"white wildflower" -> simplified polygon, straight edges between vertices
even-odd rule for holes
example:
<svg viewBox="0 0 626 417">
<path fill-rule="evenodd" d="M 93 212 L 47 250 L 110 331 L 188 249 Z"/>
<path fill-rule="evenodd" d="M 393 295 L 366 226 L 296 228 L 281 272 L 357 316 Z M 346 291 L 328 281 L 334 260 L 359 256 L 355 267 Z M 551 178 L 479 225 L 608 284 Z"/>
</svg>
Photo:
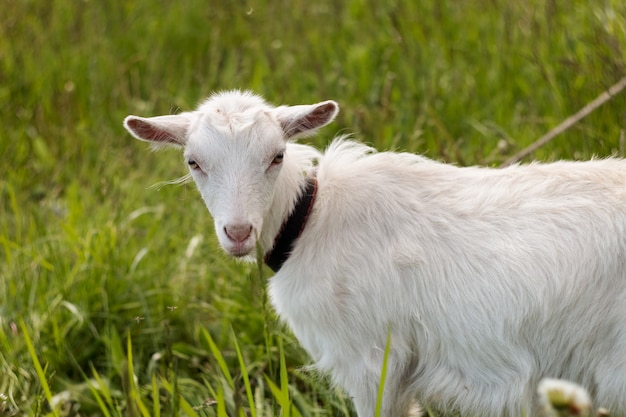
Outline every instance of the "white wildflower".
<svg viewBox="0 0 626 417">
<path fill-rule="evenodd" d="M 572 382 L 556 379 L 545 378 L 541 380 L 538 387 L 538 391 L 543 408 L 547 416 L 556 417 L 578 417 L 589 416 L 591 411 L 591 400 L 586 390 L 582 387 Z"/>
<path fill-rule="evenodd" d="M 50 401 L 50 407 L 54 410 L 58 410 L 60 409 L 67 403 L 71 400 L 71 392 L 66 390 L 59 393 L 52 397 Z"/>
</svg>

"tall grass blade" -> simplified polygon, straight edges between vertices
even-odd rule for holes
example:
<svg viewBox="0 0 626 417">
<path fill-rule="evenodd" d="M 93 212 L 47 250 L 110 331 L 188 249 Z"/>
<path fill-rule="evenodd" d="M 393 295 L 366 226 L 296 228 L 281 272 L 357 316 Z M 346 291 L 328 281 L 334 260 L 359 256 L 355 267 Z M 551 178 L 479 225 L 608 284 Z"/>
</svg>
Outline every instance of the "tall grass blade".
<svg viewBox="0 0 626 417">
<path fill-rule="evenodd" d="M 274 397 L 278 402 L 282 410 L 282 417 L 290 417 L 290 410 L 291 410 L 288 393 L 285 396 L 285 392 L 280 388 L 265 374 L 265 380 L 269 387 Z"/>
<path fill-rule="evenodd" d="M 178 394 L 176 392 L 173 386 L 165 379 L 161 379 L 161 383 L 170 395 L 177 395 L 180 407 L 185 414 L 189 417 L 199 417 L 199 416 L 192 406 L 185 400 L 185 398 Z"/>
<path fill-rule="evenodd" d="M 281 391 L 288 395 L 289 388 L 288 387 L 288 378 L 286 362 L 283 345 L 282 337 L 279 337 L 278 340 L 279 351 L 280 367 L 280 373 Z"/>
<path fill-rule="evenodd" d="M 284 417 L 302 417 L 302 416 L 298 409 L 294 405 L 290 398 L 289 390 L 282 386 L 282 382 L 280 389 L 269 377 L 265 376 L 266 383 L 267 383 L 274 397 L 279 404 L 282 410 L 281 416 Z"/>
<path fill-rule="evenodd" d="M 153 417 L 160 417 L 160 405 L 159 386 L 158 388 L 156 373 L 153 373 L 152 377 L 151 386 L 152 390 L 153 406 Z"/>
<path fill-rule="evenodd" d="M 263 329 L 267 359 L 267 365 L 270 374 L 274 379 L 275 375 L 275 369 L 272 352 L 273 342 L 273 335 L 272 322 L 264 271 L 264 252 L 258 239 L 257 238 L 256 251 L 256 261 L 258 282 L 261 299 L 263 315 L 263 321 L 264 325 Z"/>
<path fill-rule="evenodd" d="M 26 326 L 23 320 L 21 318 L 20 322 L 20 326 L 30 355 L 32 360 L 35 367 L 36 372 L 45 395 L 46 399 L 51 406 L 52 403 L 52 394 L 49 386 L 45 376 L 45 372 L 38 358 L 31 339 Z M 51 407 L 52 409 L 52 413 L 55 417 L 59 417 L 59 413 L 56 409 Z"/>
<path fill-rule="evenodd" d="M 221 385 L 218 385 L 218 390 L 215 399 L 217 407 L 217 417 L 227 417 L 226 406 L 226 401 L 225 401 L 223 389 Z"/>
<path fill-rule="evenodd" d="M 242 354 L 233 329 L 231 327 L 231 331 L 235 346 L 237 355 L 243 378 L 247 397 L 249 404 L 250 409 L 250 413 L 252 417 L 257 417 L 257 413 L 255 404 L 254 397 L 251 387 L 247 370 Z"/>
<path fill-rule="evenodd" d="M 272 393 L 282 409 L 282 416 L 285 417 L 301 417 L 299 410 L 294 405 L 290 398 L 289 385 L 286 362 L 283 347 L 282 338 L 278 337 L 278 343 L 280 359 L 280 389 L 266 374 L 265 379 Z"/>
<path fill-rule="evenodd" d="M 92 365 L 91 367 L 95 378 L 97 386 L 91 380 L 87 380 L 87 385 L 90 391 L 94 397 L 98 405 L 100 411 L 104 417 L 111 417 L 111 415 L 103 397 L 104 396 L 112 407 L 112 403 L 110 400 L 110 396 L 102 383 L 101 379 Z M 100 390 L 104 391 L 104 394 L 99 393 Z"/>
<path fill-rule="evenodd" d="M 387 339 L 385 349 L 382 368 L 377 397 L 375 417 L 380 417 L 382 409 L 384 387 L 386 379 L 387 372 L 388 360 L 390 352 L 391 338 L 391 326 L 388 331 Z"/>
<path fill-rule="evenodd" d="M 219 367 L 227 381 L 230 387 L 230 388 L 234 389 L 235 387 L 234 381 L 231 375 L 225 360 L 224 360 L 223 356 L 214 341 L 210 334 L 206 329 L 202 328 L 201 332 L 203 336 L 209 345 L 209 347 L 214 358 L 217 362 Z"/>
<path fill-rule="evenodd" d="M 96 388 L 90 383 L 88 383 L 88 386 L 97 403 L 99 407 L 99 411 L 103 414 L 104 417 L 111 417 L 111 415 L 108 410 L 107 406 L 103 400 L 101 395 Z"/>
<path fill-rule="evenodd" d="M 128 380 L 128 396 L 131 403 L 128 407 L 132 407 L 136 406 L 143 417 L 150 417 L 150 413 L 145 405 L 142 400 L 139 392 L 135 383 L 135 377 L 133 361 L 132 344 L 130 333 L 128 330 L 127 337 L 127 358 Z"/>
<path fill-rule="evenodd" d="M 97 387 L 101 391 L 101 395 L 99 392 L 96 394 L 99 398 L 102 395 L 106 401 L 106 402 L 110 408 L 114 408 L 115 405 L 112 398 L 111 394 L 109 390 L 100 376 L 92 364 L 91 367 L 93 376 L 99 386 L 95 387 L 90 381 L 89 386 L 92 391 L 98 391 Z M 101 410 L 105 410 L 106 407 L 101 406 Z"/>
</svg>

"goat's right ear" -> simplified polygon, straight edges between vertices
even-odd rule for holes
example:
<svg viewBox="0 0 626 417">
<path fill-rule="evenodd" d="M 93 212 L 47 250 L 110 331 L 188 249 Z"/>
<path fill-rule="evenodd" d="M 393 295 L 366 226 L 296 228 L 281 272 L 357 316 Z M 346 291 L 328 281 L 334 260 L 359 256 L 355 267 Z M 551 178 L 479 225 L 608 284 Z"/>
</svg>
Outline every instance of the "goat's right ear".
<svg viewBox="0 0 626 417">
<path fill-rule="evenodd" d="M 311 105 L 282 106 L 275 109 L 277 118 L 283 130 L 286 139 L 294 139 L 312 135 L 320 128 L 328 124 L 335 118 L 340 108 L 336 102 L 330 100 Z"/>
<path fill-rule="evenodd" d="M 185 146 L 187 135 L 190 123 L 190 119 L 183 114 L 177 115 L 169 115 L 146 118 L 130 115 L 124 119 L 124 126 L 135 138 L 152 143 L 156 145 L 166 145 Z"/>
</svg>

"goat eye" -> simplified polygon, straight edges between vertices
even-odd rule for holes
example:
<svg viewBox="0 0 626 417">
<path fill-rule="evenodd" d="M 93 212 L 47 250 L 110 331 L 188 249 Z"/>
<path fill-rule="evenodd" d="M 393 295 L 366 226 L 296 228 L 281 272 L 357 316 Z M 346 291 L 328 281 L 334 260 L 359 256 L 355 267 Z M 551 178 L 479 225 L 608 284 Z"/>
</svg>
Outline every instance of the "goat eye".
<svg viewBox="0 0 626 417">
<path fill-rule="evenodd" d="M 284 153 L 283 151 L 279 151 L 281 152 L 277 153 L 272 162 L 272 165 L 277 165 L 283 162 L 284 157 Z"/>
<path fill-rule="evenodd" d="M 187 162 L 190 169 L 195 170 L 199 170 L 200 168 L 196 161 L 191 159 L 190 158 Z"/>
</svg>

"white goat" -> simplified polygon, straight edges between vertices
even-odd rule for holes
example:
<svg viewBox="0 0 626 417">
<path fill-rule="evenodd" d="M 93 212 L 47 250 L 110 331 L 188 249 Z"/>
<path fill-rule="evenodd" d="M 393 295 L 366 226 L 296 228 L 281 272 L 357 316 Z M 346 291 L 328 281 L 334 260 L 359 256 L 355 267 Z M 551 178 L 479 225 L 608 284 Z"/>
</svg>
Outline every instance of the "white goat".
<svg viewBox="0 0 626 417">
<path fill-rule="evenodd" d="M 434 409 L 474 416 L 536 415 L 539 411 L 536 387 L 542 377 L 569 379 L 587 388 L 596 404 L 609 408 L 614 415 L 626 414 L 626 162 L 616 159 L 513 166 L 504 169 L 460 168 L 406 153 L 376 153 L 371 147 L 337 138 L 324 153 L 290 142 L 331 122 L 339 109 L 334 101 L 311 105 L 274 107 L 253 94 L 234 91 L 214 95 L 193 112 L 149 118 L 128 116 L 124 126 L 138 139 L 183 147 L 185 160 L 214 221 L 219 242 L 228 254 L 241 258 L 255 253 L 257 240 L 276 272 L 269 284 L 272 303 L 317 364 L 351 395 L 360 417 L 374 417 L 388 330 L 392 333 L 381 416 L 394 417 L 417 413 L 416 400 Z"/>
</svg>

